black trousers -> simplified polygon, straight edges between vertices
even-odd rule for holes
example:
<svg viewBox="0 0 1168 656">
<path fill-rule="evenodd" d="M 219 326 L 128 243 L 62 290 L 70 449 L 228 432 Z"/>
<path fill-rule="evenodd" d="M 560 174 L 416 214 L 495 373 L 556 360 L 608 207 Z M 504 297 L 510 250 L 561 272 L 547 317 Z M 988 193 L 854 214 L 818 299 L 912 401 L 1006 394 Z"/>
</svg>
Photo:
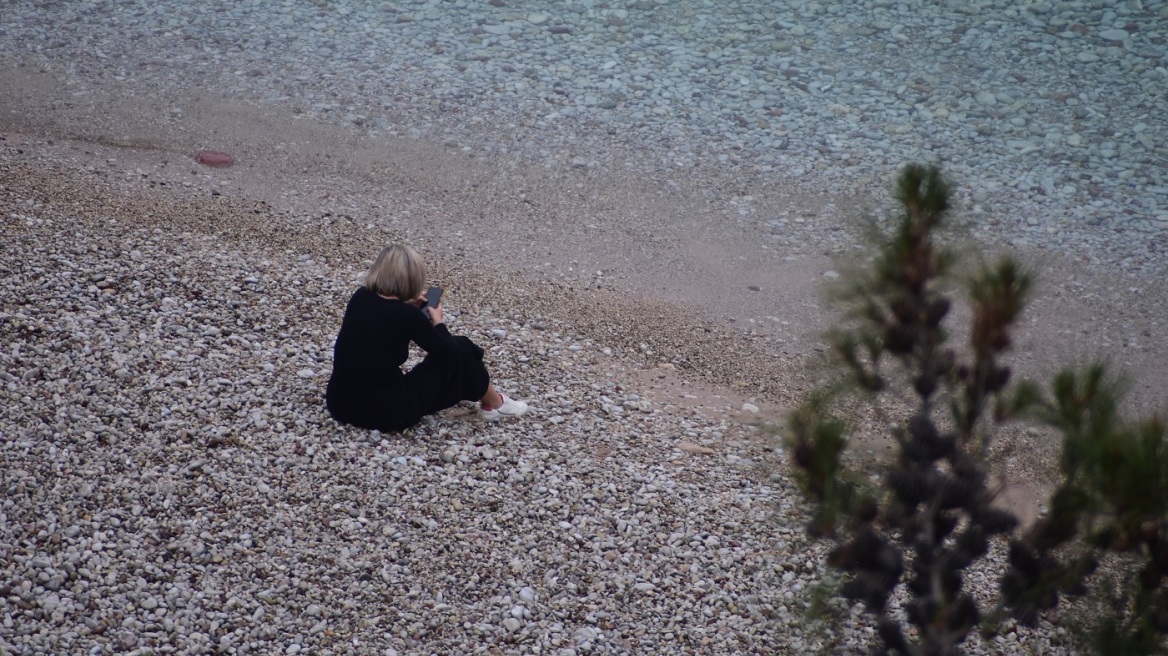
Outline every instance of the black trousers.
<svg viewBox="0 0 1168 656">
<path fill-rule="evenodd" d="M 399 431 L 411 427 L 423 417 L 453 406 L 462 401 L 478 401 L 484 396 L 491 379 L 483 361 L 484 351 L 467 337 L 459 336 L 454 338 L 458 346 L 456 358 L 440 358 L 430 355 L 397 380 L 391 387 L 371 390 L 342 389 L 330 383 L 326 396 L 326 403 L 330 413 L 337 421 L 363 428 L 385 431 Z"/>
</svg>

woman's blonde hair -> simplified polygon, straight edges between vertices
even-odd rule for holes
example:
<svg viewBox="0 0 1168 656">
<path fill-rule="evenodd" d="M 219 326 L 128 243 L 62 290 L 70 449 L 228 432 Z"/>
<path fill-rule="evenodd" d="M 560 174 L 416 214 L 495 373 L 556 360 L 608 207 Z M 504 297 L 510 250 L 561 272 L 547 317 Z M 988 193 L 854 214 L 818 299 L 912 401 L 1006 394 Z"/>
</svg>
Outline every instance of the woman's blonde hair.
<svg viewBox="0 0 1168 656">
<path fill-rule="evenodd" d="M 364 286 L 373 292 L 386 296 L 394 296 L 403 300 L 410 300 L 422 293 L 426 280 L 426 267 L 420 255 L 411 247 L 400 244 L 393 244 L 383 249 L 374 262 L 365 277 Z"/>
</svg>

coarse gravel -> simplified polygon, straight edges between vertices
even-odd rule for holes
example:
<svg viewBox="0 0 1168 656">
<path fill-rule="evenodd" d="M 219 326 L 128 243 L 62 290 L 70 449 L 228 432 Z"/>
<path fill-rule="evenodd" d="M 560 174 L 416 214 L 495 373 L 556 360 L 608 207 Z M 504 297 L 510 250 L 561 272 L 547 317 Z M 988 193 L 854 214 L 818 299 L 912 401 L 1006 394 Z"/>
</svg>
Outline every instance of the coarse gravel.
<svg viewBox="0 0 1168 656">
<path fill-rule="evenodd" d="M 132 213 L 119 201 L 121 221 L 90 213 L 63 212 L 14 196 L 16 171 L 5 165 L 3 288 L 3 487 L 3 619 L 0 642 L 13 653 L 208 653 L 384 653 L 569 652 L 618 653 L 683 648 L 730 654 L 763 645 L 798 644 L 799 634 L 768 618 L 798 613 L 786 571 L 807 575 L 794 592 L 815 578 L 799 523 L 788 482 L 770 479 L 762 465 L 776 454 L 740 422 L 713 419 L 637 393 L 636 387 L 594 373 L 606 347 L 561 331 L 558 323 L 451 308 L 455 330 L 486 344 L 498 386 L 532 401 L 534 412 L 519 422 L 483 423 L 469 407 L 443 413 L 401 436 L 346 429 L 329 419 L 320 402 L 340 309 L 356 275 L 294 248 L 305 236 L 283 226 L 280 246 L 193 229 L 180 205 Z M 215 214 L 242 230 L 271 231 L 271 217 L 220 207 Z M 714 456 L 678 450 L 681 443 L 717 446 Z"/>
<path fill-rule="evenodd" d="M 484 423 L 469 406 L 444 412 L 400 436 L 344 428 L 329 419 L 320 402 L 339 312 L 359 273 L 354 255 L 396 235 L 389 231 L 359 232 L 226 199 L 192 202 L 173 192 L 143 192 L 139 182 L 32 161 L 9 148 L 0 162 L 0 204 L 7 247 L 0 259 L 2 362 L 0 558 L 0 644 L 11 653 L 311 653 L 315 654 L 582 653 L 863 653 L 871 637 L 852 611 L 833 627 L 814 624 L 807 616 L 813 590 L 824 582 L 823 545 L 810 543 L 802 527 L 808 518 L 771 438 L 743 417 L 759 410 L 753 402 L 660 393 L 647 381 L 677 372 L 641 347 L 637 333 L 584 332 L 552 314 L 498 313 L 476 293 L 448 309 L 454 330 L 484 344 L 498 386 L 532 402 L 533 412 L 516 422 Z M 1062 628 L 1046 623 L 1036 631 L 1012 628 L 984 648 L 996 654 L 1002 644 L 1067 654 L 1073 645 Z M 477 272 L 439 258 L 433 275 L 456 288 L 474 288 Z M 993 589 L 993 575 L 975 574 L 970 583 L 983 593 Z M 586 292 L 562 292 L 561 303 L 589 303 Z M 677 331 L 696 330 L 677 316 Z"/>
</svg>

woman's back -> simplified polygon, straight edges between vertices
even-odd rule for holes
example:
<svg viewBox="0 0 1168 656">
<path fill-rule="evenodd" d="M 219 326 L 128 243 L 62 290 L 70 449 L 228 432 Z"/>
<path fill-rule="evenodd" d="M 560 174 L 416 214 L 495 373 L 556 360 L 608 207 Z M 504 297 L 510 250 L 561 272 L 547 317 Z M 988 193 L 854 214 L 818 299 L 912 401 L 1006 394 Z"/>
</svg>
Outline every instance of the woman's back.
<svg viewBox="0 0 1168 656">
<path fill-rule="evenodd" d="M 411 334 L 417 331 L 414 322 L 429 324 L 417 309 L 399 300 L 384 299 L 364 287 L 356 291 L 349 301 L 334 349 L 333 373 L 329 383 L 352 388 L 383 389 L 394 386 L 402 377 L 401 367 L 408 357 Z"/>
</svg>

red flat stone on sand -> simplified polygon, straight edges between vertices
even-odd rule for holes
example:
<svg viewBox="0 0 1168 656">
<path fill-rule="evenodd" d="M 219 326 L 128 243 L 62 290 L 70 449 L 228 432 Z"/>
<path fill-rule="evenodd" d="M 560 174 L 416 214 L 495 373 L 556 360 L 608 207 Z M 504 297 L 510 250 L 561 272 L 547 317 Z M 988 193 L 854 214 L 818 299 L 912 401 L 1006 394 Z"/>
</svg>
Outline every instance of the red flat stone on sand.
<svg viewBox="0 0 1168 656">
<path fill-rule="evenodd" d="M 232 165 L 234 161 L 231 155 L 225 152 L 208 150 L 198 152 L 195 158 L 198 163 L 208 166 L 215 167 L 228 167 Z"/>
</svg>

